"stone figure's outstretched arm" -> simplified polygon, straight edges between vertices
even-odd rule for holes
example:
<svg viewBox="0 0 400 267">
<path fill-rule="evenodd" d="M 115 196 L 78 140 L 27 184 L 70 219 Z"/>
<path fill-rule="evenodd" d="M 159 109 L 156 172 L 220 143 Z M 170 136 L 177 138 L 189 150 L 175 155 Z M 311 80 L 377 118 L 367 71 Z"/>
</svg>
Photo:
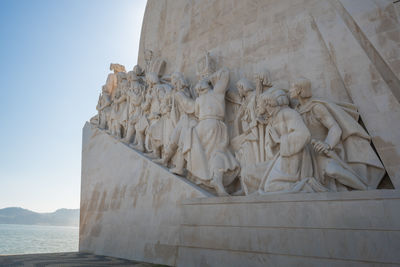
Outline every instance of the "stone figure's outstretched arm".
<svg viewBox="0 0 400 267">
<path fill-rule="evenodd" d="M 211 76 L 210 80 L 214 86 L 214 92 L 216 93 L 225 95 L 226 92 L 228 88 L 229 80 L 229 70 L 226 68 L 222 68 Z"/>
<path fill-rule="evenodd" d="M 334 118 L 327 109 L 326 107 L 321 104 L 318 104 L 313 107 L 313 113 L 320 122 L 328 129 L 328 133 L 325 139 L 326 140 L 320 140 L 323 141 L 329 145 L 332 150 L 340 141 L 342 132 L 342 131 L 340 127 Z"/>
</svg>

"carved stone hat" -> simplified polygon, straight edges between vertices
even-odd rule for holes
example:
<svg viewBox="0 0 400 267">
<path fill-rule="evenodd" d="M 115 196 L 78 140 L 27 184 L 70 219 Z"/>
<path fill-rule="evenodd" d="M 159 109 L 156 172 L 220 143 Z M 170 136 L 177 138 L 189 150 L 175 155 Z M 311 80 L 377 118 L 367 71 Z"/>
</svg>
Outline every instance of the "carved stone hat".
<svg viewBox="0 0 400 267">
<path fill-rule="evenodd" d="M 111 63 L 110 66 L 110 70 L 112 70 L 116 72 L 117 73 L 122 72 L 126 72 L 126 70 L 124 66 L 120 64 L 115 63 Z"/>
</svg>

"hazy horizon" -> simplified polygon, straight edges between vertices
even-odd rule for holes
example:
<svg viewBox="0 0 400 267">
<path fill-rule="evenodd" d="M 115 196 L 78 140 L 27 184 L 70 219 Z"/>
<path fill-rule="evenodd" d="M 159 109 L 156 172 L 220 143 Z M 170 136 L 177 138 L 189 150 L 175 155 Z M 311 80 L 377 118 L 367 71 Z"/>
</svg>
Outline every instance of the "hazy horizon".
<svg viewBox="0 0 400 267">
<path fill-rule="evenodd" d="M 66 208 L 60 207 L 62 208 L 56 208 L 55 210 L 43 212 L 40 212 L 26 208 L 19 206 L 10 206 L 6 207 L 0 207 L 0 210 L 8 209 L 13 208 L 18 208 L 31 211 L 38 213 L 53 213 L 59 210 L 65 209 L 70 210 L 80 210 L 80 207 L 76 208 Z"/>
<path fill-rule="evenodd" d="M 98 96 L 109 72 L 109 63 L 119 63 L 125 65 L 128 71 L 136 64 L 142 22 L 146 1 L 142 0 L 61 0 L 57 1 L 45 0 L 32 1 L 26 0 L 9 0 L 0 2 L 0 31 L 1 37 L 0 48 L 0 81 L 2 92 L 0 100 L 0 120 L 3 124 L 0 139 L 0 209 L 8 207 L 20 207 L 37 212 L 52 212 L 60 208 L 79 209 L 80 201 L 81 159 L 81 147 L 82 127 L 95 113 Z"/>
</svg>

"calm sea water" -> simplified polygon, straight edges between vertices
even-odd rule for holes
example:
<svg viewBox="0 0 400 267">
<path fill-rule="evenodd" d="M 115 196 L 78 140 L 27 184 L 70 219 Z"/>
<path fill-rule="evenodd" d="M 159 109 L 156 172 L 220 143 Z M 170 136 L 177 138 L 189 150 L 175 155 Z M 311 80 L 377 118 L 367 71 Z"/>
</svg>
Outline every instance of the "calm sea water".
<svg viewBox="0 0 400 267">
<path fill-rule="evenodd" d="M 4 224 L 0 224 L 0 255 L 22 254 L 39 253 L 66 252 L 78 251 L 79 227 L 49 226 L 27 225 Z"/>
</svg>

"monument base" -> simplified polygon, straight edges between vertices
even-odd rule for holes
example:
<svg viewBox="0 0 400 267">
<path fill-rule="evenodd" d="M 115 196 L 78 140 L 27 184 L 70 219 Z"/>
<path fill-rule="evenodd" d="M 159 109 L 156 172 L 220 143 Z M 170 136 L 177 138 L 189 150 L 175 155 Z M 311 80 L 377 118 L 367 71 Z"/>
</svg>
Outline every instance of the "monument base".
<svg viewBox="0 0 400 267">
<path fill-rule="evenodd" d="M 373 191 L 357 191 L 337 193 L 315 193 L 276 195 L 249 197 L 193 199 L 184 201 L 178 259 L 177 266 L 372 266 L 400 266 L 400 256 L 398 252 L 400 248 L 400 192 L 395 190 L 375 190 Z"/>
<path fill-rule="evenodd" d="M 87 123 L 83 130 L 80 240 L 79 251 L 175 266 L 357 266 L 400 266 L 400 194 L 399 190 L 356 191 L 336 193 L 281 194 L 244 197 L 212 197 L 209 193 L 151 161 L 140 153 L 123 144 L 104 132 Z"/>
</svg>

